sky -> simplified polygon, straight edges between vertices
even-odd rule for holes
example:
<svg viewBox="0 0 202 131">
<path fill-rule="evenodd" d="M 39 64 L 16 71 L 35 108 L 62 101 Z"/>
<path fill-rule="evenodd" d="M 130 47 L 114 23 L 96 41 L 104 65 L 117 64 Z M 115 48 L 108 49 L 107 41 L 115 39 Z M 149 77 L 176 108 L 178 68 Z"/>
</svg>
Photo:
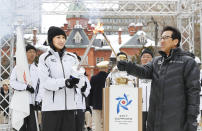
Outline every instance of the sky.
<svg viewBox="0 0 202 131">
<path fill-rule="evenodd" d="M 41 27 L 42 33 L 46 33 L 50 26 L 58 26 L 59 27 L 64 26 L 64 23 L 66 23 L 66 16 L 64 15 L 42 15 L 42 29 Z"/>
</svg>

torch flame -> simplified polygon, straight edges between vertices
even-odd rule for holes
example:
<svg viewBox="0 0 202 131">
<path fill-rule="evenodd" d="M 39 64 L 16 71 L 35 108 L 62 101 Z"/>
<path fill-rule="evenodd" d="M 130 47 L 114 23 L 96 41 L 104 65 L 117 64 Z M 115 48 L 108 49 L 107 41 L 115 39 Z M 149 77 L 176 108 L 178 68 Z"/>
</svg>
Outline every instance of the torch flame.
<svg viewBox="0 0 202 131">
<path fill-rule="evenodd" d="M 94 30 L 93 31 L 94 34 L 97 34 L 98 32 L 103 34 L 104 32 L 103 23 L 102 25 L 99 21 L 98 23 Z"/>
</svg>

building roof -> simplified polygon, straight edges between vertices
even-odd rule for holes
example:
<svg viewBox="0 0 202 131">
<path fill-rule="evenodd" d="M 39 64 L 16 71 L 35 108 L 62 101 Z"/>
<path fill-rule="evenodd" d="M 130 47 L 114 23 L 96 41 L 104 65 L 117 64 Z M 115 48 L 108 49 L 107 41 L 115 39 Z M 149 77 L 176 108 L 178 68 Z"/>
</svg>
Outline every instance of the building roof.
<svg viewBox="0 0 202 131">
<path fill-rule="evenodd" d="M 122 44 L 120 48 L 135 48 L 145 46 L 150 46 L 155 45 L 155 42 L 148 37 L 150 36 L 146 36 L 148 35 L 143 31 L 137 31 L 139 32 L 135 32 L 137 33 L 131 37 L 128 41 Z"/>
<path fill-rule="evenodd" d="M 69 48 L 75 47 L 73 48 L 80 47 L 78 48 L 85 47 L 89 44 L 89 40 L 86 34 L 83 29 L 84 28 L 73 28 L 73 30 L 71 31 L 69 36 L 68 37 L 65 45 L 67 46 L 65 47 L 71 47 Z"/>
</svg>

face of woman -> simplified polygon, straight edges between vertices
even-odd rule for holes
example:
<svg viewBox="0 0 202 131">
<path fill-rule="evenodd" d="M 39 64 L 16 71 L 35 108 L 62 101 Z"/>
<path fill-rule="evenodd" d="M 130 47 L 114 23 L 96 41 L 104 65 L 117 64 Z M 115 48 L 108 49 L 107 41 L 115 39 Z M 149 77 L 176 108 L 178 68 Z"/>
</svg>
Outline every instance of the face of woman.
<svg viewBox="0 0 202 131">
<path fill-rule="evenodd" d="M 65 36 L 61 35 L 56 35 L 58 36 L 53 37 L 53 44 L 57 51 L 61 50 L 61 48 L 62 50 L 65 44 L 66 40 Z"/>
</svg>

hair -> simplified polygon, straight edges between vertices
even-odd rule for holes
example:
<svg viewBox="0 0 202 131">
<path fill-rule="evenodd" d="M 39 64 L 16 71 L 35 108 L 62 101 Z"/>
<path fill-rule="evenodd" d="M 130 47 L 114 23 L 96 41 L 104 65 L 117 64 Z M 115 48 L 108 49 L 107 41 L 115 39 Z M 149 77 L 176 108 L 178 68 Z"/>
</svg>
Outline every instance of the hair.
<svg viewBox="0 0 202 131">
<path fill-rule="evenodd" d="M 128 58 L 126 53 L 124 52 L 120 52 L 116 55 L 118 56 L 121 55 L 125 55 L 126 57 L 127 58 Z"/>
<path fill-rule="evenodd" d="M 151 55 L 153 59 L 154 54 L 153 56 L 153 54 L 152 50 L 151 50 L 148 48 L 144 48 L 141 53 L 140 56 L 141 58 L 142 56 L 142 55 L 146 53 Z"/>
<path fill-rule="evenodd" d="M 178 39 L 177 47 L 181 46 L 180 45 L 181 39 L 181 35 L 180 31 L 176 28 L 171 26 L 167 26 L 165 27 L 164 27 L 161 34 L 163 34 L 163 32 L 168 31 L 172 31 L 172 39 Z"/>
</svg>

